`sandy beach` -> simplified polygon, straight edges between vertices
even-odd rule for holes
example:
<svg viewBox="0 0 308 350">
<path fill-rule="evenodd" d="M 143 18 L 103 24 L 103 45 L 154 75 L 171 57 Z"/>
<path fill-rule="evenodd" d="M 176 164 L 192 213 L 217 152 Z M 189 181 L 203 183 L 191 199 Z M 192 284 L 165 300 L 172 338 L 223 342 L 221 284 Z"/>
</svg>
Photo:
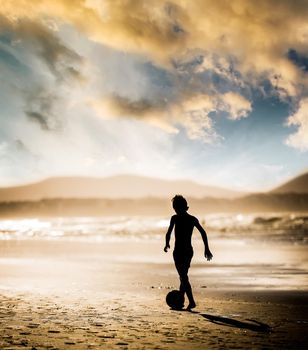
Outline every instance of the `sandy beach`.
<svg viewBox="0 0 308 350">
<path fill-rule="evenodd" d="M 0 349 L 7 349 L 144 349 L 307 349 L 308 310 L 307 277 L 305 247 L 284 246 L 277 250 L 265 245 L 259 250 L 262 255 L 251 258 L 249 264 L 244 264 L 240 261 L 251 254 L 251 249 L 259 249 L 256 245 L 244 247 L 231 241 L 223 242 L 213 240 L 214 261 L 208 263 L 202 257 L 202 246 L 200 241 L 195 241 L 195 253 L 190 276 L 197 303 L 197 307 L 194 312 L 170 310 L 165 303 L 165 297 L 169 290 L 178 288 L 178 281 L 170 253 L 166 255 L 162 250 L 162 242 L 153 240 L 130 240 L 118 242 L 86 242 L 47 240 L 0 240 L 0 309 Z M 278 261 L 284 257 L 288 259 L 288 264 Z M 303 266 L 295 266 L 298 260 L 302 260 Z"/>
<path fill-rule="evenodd" d="M 308 350 L 308 0 L 158 0 L 0 0 L 0 350 L 226 350 Z"/>
</svg>

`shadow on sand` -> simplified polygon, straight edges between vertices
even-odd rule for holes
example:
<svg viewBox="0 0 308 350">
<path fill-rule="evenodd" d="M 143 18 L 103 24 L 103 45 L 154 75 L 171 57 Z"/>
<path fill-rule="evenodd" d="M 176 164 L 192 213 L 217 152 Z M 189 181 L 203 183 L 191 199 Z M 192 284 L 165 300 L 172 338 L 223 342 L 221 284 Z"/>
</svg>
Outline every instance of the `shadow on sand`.
<svg viewBox="0 0 308 350">
<path fill-rule="evenodd" d="M 200 312 L 200 315 L 208 320 L 213 323 L 220 325 L 235 327 L 243 329 L 246 329 L 257 332 L 262 332 L 266 333 L 271 332 L 271 327 L 268 325 L 264 323 L 251 319 L 247 319 L 247 322 L 241 321 L 234 319 L 220 316 L 216 316 L 207 314 L 201 314 Z"/>
<path fill-rule="evenodd" d="M 234 327 L 242 329 L 247 329 L 252 331 L 259 332 L 268 333 L 272 331 L 271 327 L 270 326 L 266 324 L 252 319 L 248 319 L 245 321 L 241 321 L 234 319 L 226 317 L 212 315 L 208 314 L 204 314 L 197 311 L 182 309 L 179 310 L 173 309 L 175 311 L 184 311 L 200 315 L 209 321 L 216 324 L 226 326 Z"/>
</svg>

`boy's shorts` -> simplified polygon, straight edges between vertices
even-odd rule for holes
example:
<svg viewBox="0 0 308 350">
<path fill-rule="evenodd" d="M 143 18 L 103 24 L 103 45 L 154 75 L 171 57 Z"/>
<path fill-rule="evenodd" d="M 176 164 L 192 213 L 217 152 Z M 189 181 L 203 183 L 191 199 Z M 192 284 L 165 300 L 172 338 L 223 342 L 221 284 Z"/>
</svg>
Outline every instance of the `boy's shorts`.
<svg viewBox="0 0 308 350">
<path fill-rule="evenodd" d="M 187 275 L 193 255 L 193 250 L 191 249 L 192 250 L 178 251 L 174 250 L 173 252 L 173 256 L 176 268 L 180 276 L 183 275 Z"/>
</svg>

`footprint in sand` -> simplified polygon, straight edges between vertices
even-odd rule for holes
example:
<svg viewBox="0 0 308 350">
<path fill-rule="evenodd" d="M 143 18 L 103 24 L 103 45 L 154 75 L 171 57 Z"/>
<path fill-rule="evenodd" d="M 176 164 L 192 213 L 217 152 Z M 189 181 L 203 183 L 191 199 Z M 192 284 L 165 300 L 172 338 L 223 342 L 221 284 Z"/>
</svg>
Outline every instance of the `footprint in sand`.
<svg viewBox="0 0 308 350">
<path fill-rule="evenodd" d="M 26 326 L 29 328 L 38 328 L 40 325 L 41 324 L 35 323 L 31 323 Z"/>
<path fill-rule="evenodd" d="M 113 335 L 98 335 L 98 337 L 102 338 L 111 339 L 116 337 Z"/>
</svg>

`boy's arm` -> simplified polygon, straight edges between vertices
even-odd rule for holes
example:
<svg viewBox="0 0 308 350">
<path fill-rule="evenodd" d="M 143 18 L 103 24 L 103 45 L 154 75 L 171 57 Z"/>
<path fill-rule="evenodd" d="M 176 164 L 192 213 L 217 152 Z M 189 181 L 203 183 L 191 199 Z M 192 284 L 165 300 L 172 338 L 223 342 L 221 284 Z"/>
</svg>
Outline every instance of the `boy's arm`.
<svg viewBox="0 0 308 350">
<path fill-rule="evenodd" d="M 166 234 L 165 240 L 165 244 L 164 251 L 167 252 L 170 247 L 170 243 L 169 245 L 171 235 L 174 225 L 174 217 L 172 216 L 171 218 L 169 227 Z"/>
<path fill-rule="evenodd" d="M 205 251 L 205 258 L 209 261 L 211 260 L 213 256 L 209 249 L 207 235 L 205 231 L 201 225 L 200 224 L 198 220 L 196 218 L 196 222 L 195 226 L 199 231 L 202 237 L 203 243 L 204 241 Z"/>
</svg>

